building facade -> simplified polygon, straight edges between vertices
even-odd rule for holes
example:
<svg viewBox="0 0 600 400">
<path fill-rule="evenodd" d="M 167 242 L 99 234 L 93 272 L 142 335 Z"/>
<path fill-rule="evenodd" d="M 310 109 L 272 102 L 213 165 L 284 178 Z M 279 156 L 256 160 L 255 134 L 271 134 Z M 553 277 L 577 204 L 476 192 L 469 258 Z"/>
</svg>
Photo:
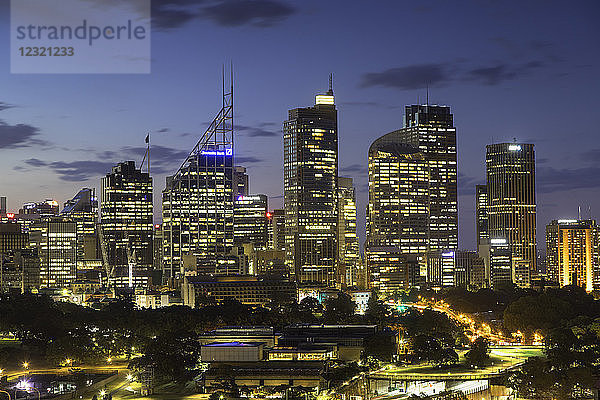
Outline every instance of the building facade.
<svg viewBox="0 0 600 400">
<path fill-rule="evenodd" d="M 69 220 L 57 217 L 47 219 L 38 221 L 31 226 L 31 230 L 29 234 L 31 247 L 37 250 L 40 262 L 39 267 L 40 286 L 46 288 L 64 288 L 69 286 L 72 282 L 76 280 L 77 266 L 77 224 Z"/>
<path fill-rule="evenodd" d="M 554 220 L 546 226 L 546 265 L 548 278 L 554 282 L 558 282 L 559 286 L 575 285 L 583 288 L 588 292 L 594 290 L 596 277 L 599 267 L 599 250 L 598 235 L 599 229 L 595 220 L 564 220 Z"/>
<path fill-rule="evenodd" d="M 513 260 L 528 264 L 530 273 L 536 271 L 537 250 L 536 239 L 536 204 L 535 181 L 535 153 L 533 144 L 505 143 L 487 145 L 486 159 L 487 179 L 487 198 L 488 230 L 490 239 L 506 239 L 510 246 L 513 253 Z M 527 280 L 527 276 L 520 279 Z"/>
<path fill-rule="evenodd" d="M 255 195 L 249 195 L 239 196 L 235 199 L 234 208 L 234 241 L 236 245 L 248 244 L 252 244 L 255 249 L 265 250 L 268 246 L 269 239 L 268 234 L 269 220 L 268 215 L 268 199 L 266 195 L 260 194 Z"/>
<path fill-rule="evenodd" d="M 456 129 L 453 122 L 453 115 L 450 111 L 450 107 L 426 104 L 406 106 L 404 118 L 404 128 L 398 131 L 402 138 L 402 143 L 407 143 L 419 149 L 429 166 L 429 226 L 428 251 L 444 251 L 450 249 L 457 249 L 458 243 L 457 159 L 456 136 Z"/>
<path fill-rule="evenodd" d="M 77 224 L 77 250 L 78 270 L 87 269 L 88 265 L 87 261 L 94 261 L 99 259 L 99 249 L 97 248 L 98 240 L 96 228 L 98 223 L 98 202 L 95 189 L 84 188 L 77 193 L 74 198 L 66 202 L 63 208 L 58 215 L 69 219 Z"/>
<path fill-rule="evenodd" d="M 153 198 L 152 179 L 147 172 L 143 172 L 135 166 L 135 161 L 127 161 L 118 164 L 102 180 L 101 205 L 101 228 L 108 264 L 113 272 L 109 278 L 112 284 L 121 288 L 147 285 L 153 263 Z"/>
<path fill-rule="evenodd" d="M 317 95 L 315 107 L 290 109 L 288 120 L 284 122 L 284 191 L 286 244 L 286 263 L 292 279 L 299 283 L 317 283 L 329 286 L 335 286 L 337 282 L 337 246 L 336 239 L 338 234 L 337 195 L 338 148 L 337 113 L 332 88 L 324 95 Z"/>
<path fill-rule="evenodd" d="M 338 177 L 338 267 L 339 275 L 338 279 L 342 286 L 354 286 L 358 283 L 357 268 L 360 263 L 360 245 L 358 240 L 357 231 L 356 196 L 352 178 L 342 177 Z"/>
<path fill-rule="evenodd" d="M 476 185 L 476 232 L 477 248 L 481 243 L 485 244 L 489 238 L 488 224 L 487 203 L 487 185 Z"/>
</svg>

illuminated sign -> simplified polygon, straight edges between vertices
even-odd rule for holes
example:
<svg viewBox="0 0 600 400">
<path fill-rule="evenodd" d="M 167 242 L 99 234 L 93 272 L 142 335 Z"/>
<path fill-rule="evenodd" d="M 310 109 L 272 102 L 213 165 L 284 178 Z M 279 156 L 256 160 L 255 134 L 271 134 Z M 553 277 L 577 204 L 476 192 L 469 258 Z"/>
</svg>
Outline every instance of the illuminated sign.
<svg viewBox="0 0 600 400">
<path fill-rule="evenodd" d="M 519 151 L 521 150 L 521 146 L 520 145 L 512 144 L 514 145 L 509 145 L 508 148 L 509 151 Z"/>
<path fill-rule="evenodd" d="M 453 251 L 449 251 L 451 252 L 442 253 L 442 256 L 445 257 L 454 257 L 455 253 Z"/>
<path fill-rule="evenodd" d="M 492 244 L 505 244 L 507 243 L 506 239 L 491 239 L 490 242 Z"/>
<path fill-rule="evenodd" d="M 210 156 L 232 156 L 233 152 L 233 149 L 225 149 L 224 151 L 220 150 L 205 150 L 201 151 L 201 155 Z"/>
<path fill-rule="evenodd" d="M 334 105 L 334 96 L 330 95 L 317 95 L 316 98 L 316 103 L 317 105 L 322 104 L 330 105 Z"/>
<path fill-rule="evenodd" d="M 8 213 L 6 214 L 7 218 L 12 219 L 16 216 L 15 215 L 14 213 Z"/>
<path fill-rule="evenodd" d="M 579 221 L 575 220 L 564 219 L 556 221 L 560 224 L 567 224 L 576 223 Z"/>
<path fill-rule="evenodd" d="M 259 196 L 239 196 L 237 200 L 240 201 L 260 201 L 261 199 L 261 197 Z"/>
</svg>

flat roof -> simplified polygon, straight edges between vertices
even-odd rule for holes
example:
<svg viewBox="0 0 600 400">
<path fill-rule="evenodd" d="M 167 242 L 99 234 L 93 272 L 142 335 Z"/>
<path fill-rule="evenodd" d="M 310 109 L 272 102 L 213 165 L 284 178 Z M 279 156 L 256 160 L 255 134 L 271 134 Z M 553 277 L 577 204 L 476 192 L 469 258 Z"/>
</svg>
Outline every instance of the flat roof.
<svg viewBox="0 0 600 400">
<path fill-rule="evenodd" d="M 240 342 L 234 341 L 232 342 L 215 342 L 208 344 L 202 346 L 205 347 L 257 347 L 265 344 L 261 342 Z"/>
</svg>

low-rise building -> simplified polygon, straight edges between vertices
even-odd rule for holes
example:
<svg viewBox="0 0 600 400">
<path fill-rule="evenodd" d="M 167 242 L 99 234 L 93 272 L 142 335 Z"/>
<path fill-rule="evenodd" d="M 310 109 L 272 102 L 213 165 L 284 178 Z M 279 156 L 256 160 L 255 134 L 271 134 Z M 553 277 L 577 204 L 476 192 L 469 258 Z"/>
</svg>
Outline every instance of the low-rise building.
<svg viewBox="0 0 600 400">
<path fill-rule="evenodd" d="M 291 300 L 296 300 L 296 287 L 294 283 L 286 280 L 282 280 L 266 278 L 255 276 L 221 276 L 217 277 L 203 276 L 185 276 L 182 286 L 182 296 L 184 305 L 192 307 L 196 307 L 196 300 L 202 297 L 213 297 L 217 302 L 221 302 L 227 299 L 233 299 L 245 304 L 256 306 L 264 306 L 270 303 L 274 297 L 283 298 L 287 297 Z"/>
</svg>

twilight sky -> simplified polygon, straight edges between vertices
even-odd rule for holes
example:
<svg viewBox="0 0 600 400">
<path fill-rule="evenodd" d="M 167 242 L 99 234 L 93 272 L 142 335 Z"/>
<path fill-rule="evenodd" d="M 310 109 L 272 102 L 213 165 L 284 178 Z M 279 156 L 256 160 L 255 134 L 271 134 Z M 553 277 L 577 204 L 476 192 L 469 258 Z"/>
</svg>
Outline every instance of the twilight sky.
<svg viewBox="0 0 600 400">
<path fill-rule="evenodd" d="M 383 1 L 181 0 L 154 0 L 151 75 L 14 75 L 10 73 L 9 1 L 0 1 L 0 194 L 8 197 L 9 210 L 17 211 L 23 202 L 53 198 L 62 203 L 83 187 L 100 187 L 100 178 L 117 162 L 130 159 L 142 161 L 145 132 L 151 132 L 156 218 L 160 219 L 160 195 L 167 175 L 174 172 L 220 108 L 222 63 L 235 63 L 236 163 L 249 168 L 251 192 L 268 194 L 271 208 L 282 207 L 282 124 L 290 108 L 314 105 L 314 95 L 327 89 L 328 73 L 334 73 L 334 90 L 339 113 L 339 147 L 340 175 L 354 177 L 358 196 L 359 232 L 363 241 L 367 193 L 366 152 L 372 140 L 401 126 L 404 105 L 424 101 L 427 83 L 430 88 L 430 103 L 451 106 L 458 134 L 459 174 L 460 243 L 463 248 L 474 248 L 474 185 L 485 181 L 485 144 L 516 140 L 535 144 L 537 161 L 538 243 L 544 247 L 544 226 L 553 218 L 576 217 L 579 204 L 584 215 L 600 216 L 600 145 L 598 123 L 600 104 L 600 2 L 595 0 L 570 2 L 542 0 L 504 1 L 479 0 L 467 1 Z"/>
</svg>

